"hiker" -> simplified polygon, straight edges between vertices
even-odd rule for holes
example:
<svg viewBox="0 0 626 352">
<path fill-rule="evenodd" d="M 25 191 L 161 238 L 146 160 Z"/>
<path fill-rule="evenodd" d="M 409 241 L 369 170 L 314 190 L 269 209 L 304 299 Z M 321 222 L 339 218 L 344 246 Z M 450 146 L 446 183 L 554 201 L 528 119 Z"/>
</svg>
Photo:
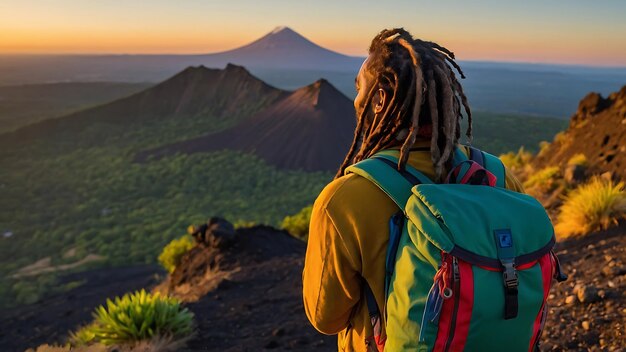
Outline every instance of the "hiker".
<svg viewBox="0 0 626 352">
<path fill-rule="evenodd" d="M 454 70 L 464 79 L 464 74 L 454 60 L 454 54 L 436 43 L 415 39 L 403 28 L 381 31 L 371 42 L 368 56 L 362 65 L 355 82 L 358 93 L 354 101 L 357 123 L 353 142 L 333 181 L 325 187 L 315 202 L 312 212 L 303 278 L 303 298 L 307 317 L 315 328 L 325 334 L 338 334 L 338 350 L 343 351 L 382 351 L 387 341 L 386 350 L 415 350 L 425 342 L 419 342 L 422 315 L 413 316 L 412 297 L 396 288 L 394 297 L 388 295 L 391 286 L 396 287 L 398 279 L 393 282 L 386 275 L 386 264 L 391 227 L 396 213 L 403 222 L 402 205 L 394 199 L 393 190 L 385 190 L 376 178 L 376 169 L 369 172 L 363 161 L 377 157 L 379 165 L 369 165 L 392 178 L 397 177 L 400 185 L 408 177 L 412 183 L 399 192 L 405 195 L 404 204 L 412 186 L 421 176 L 440 184 L 445 181 L 455 158 L 468 159 L 475 152 L 484 166 L 485 160 L 502 170 L 497 179 L 490 168 L 477 170 L 471 177 L 482 184 L 492 183 L 516 192 L 523 192 L 520 183 L 493 156 L 459 144 L 462 107 L 469 119 L 466 134 L 471 141 L 472 127 L 470 107 Z M 438 249 L 429 243 L 428 251 L 433 253 L 431 268 L 424 274 L 416 272 L 407 280 L 431 287 L 435 273 L 445 259 Z M 392 332 L 388 302 L 396 307 L 404 304 L 406 317 L 396 317 Z M 432 299 L 441 303 L 440 297 L 453 292 L 450 287 L 444 287 Z M 427 297 L 416 298 L 422 308 Z M 503 244 L 513 239 L 504 233 Z"/>
</svg>

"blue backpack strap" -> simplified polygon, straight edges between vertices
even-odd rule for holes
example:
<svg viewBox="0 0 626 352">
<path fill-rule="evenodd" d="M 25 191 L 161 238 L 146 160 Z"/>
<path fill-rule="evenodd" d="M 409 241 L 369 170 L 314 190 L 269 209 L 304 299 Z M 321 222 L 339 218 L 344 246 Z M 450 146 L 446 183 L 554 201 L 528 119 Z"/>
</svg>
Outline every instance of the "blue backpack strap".
<svg viewBox="0 0 626 352">
<path fill-rule="evenodd" d="M 484 156 L 482 151 L 474 147 L 468 145 L 470 157 L 469 155 L 470 160 L 477 162 L 480 166 L 485 167 Z"/>
</svg>

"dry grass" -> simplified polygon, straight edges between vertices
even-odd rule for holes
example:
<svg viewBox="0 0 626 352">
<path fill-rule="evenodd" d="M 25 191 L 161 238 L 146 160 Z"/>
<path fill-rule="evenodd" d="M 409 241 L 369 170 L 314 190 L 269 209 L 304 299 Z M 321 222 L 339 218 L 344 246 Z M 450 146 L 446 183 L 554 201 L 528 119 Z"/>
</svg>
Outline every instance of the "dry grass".
<svg viewBox="0 0 626 352">
<path fill-rule="evenodd" d="M 12 277 L 16 278 L 39 275 L 41 274 L 67 270 L 76 268 L 92 262 L 102 261 L 107 258 L 102 256 L 94 254 L 88 254 L 87 256 L 80 260 L 73 263 L 67 264 L 56 265 L 56 266 L 51 265 L 51 258 L 49 257 L 44 258 L 30 265 L 24 267 L 17 271 Z"/>
<path fill-rule="evenodd" d="M 560 173 L 560 169 L 556 165 L 551 167 L 547 167 L 529 176 L 523 185 L 525 189 L 530 189 L 534 188 L 541 192 L 548 192 L 552 190 L 556 187 L 557 183 L 557 178 Z"/>
<path fill-rule="evenodd" d="M 595 231 L 602 230 L 617 224 L 622 219 L 626 219 L 626 194 L 623 181 L 618 183 L 598 177 L 594 177 L 587 183 L 580 186 L 567 195 L 560 209 L 555 228 L 557 235 L 561 238 L 584 235 Z"/>
<path fill-rule="evenodd" d="M 581 153 L 578 153 L 571 157 L 568 161 L 567 165 L 574 165 L 581 166 L 585 167 L 588 166 L 588 161 L 585 155 Z"/>
<path fill-rule="evenodd" d="M 528 165 L 531 160 L 533 156 L 532 154 L 524 149 L 524 147 L 520 147 L 517 152 L 509 152 L 505 154 L 500 155 L 500 160 L 504 163 L 506 167 L 513 170 L 517 170 L 521 169 L 527 165 Z"/>
</svg>

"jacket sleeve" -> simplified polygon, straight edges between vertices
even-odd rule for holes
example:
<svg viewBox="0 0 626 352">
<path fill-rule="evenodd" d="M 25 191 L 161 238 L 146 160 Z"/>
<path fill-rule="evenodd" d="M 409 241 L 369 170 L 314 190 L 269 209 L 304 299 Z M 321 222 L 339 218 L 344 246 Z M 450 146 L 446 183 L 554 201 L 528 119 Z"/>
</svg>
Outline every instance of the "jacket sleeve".
<svg viewBox="0 0 626 352">
<path fill-rule="evenodd" d="M 347 249 L 352 246 L 347 245 L 328 212 L 324 192 L 320 196 L 314 205 L 311 218 L 306 256 L 303 274 L 303 298 L 306 315 L 313 326 L 323 334 L 336 334 L 345 329 L 348 325 L 353 308 L 360 299 L 361 291 L 361 277 L 355 254 Z"/>
</svg>

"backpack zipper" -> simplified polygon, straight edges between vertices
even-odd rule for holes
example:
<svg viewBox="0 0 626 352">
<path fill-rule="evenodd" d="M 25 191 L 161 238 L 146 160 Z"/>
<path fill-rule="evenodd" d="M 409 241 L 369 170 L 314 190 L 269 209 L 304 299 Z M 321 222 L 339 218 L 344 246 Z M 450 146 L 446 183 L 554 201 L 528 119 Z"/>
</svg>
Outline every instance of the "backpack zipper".
<svg viewBox="0 0 626 352">
<path fill-rule="evenodd" d="M 450 328 L 448 334 L 448 338 L 445 345 L 444 351 L 449 351 L 454 335 L 455 331 L 458 309 L 460 298 L 460 273 L 459 269 L 458 260 L 454 255 L 452 258 L 453 269 L 452 273 L 453 279 L 453 292 L 454 304 L 453 311 L 451 319 Z"/>
</svg>

